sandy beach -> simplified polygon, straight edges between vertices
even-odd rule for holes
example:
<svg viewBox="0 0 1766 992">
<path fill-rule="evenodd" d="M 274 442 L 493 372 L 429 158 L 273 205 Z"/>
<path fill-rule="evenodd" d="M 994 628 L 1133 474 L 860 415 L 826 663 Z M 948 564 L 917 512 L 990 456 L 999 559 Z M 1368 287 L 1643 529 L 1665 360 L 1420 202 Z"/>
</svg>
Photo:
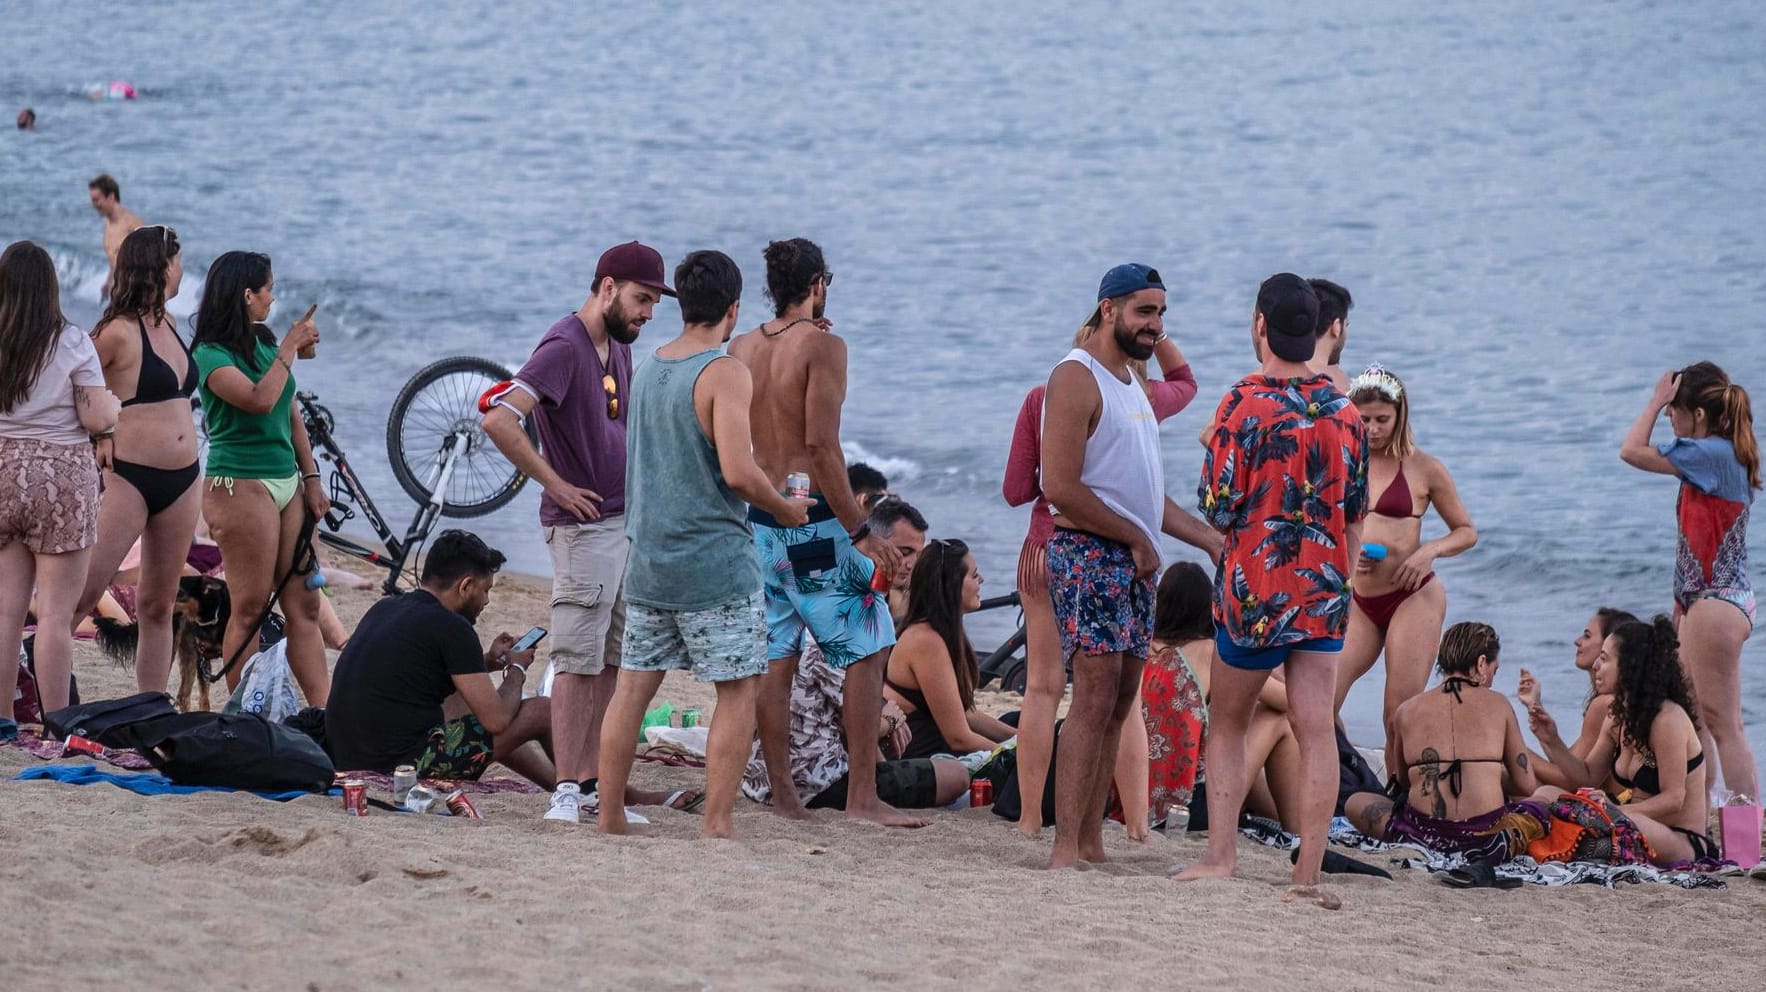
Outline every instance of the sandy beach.
<svg viewBox="0 0 1766 992">
<path fill-rule="evenodd" d="M 986 811 L 940 812 L 924 831 L 884 831 L 823 811 L 812 824 L 788 824 L 739 799 L 736 841 L 699 842 L 695 816 L 647 809 L 654 823 L 629 839 L 605 840 L 592 828 L 541 822 L 545 796 L 510 793 L 475 796 L 482 822 L 372 810 L 364 820 L 346 817 L 337 799 L 313 796 L 281 805 L 238 793 L 144 798 L 104 785 L 80 787 L 13 780 L 35 757 L 0 746 L 0 886 L 12 911 L 0 963 L 8 987 L 120 987 L 332 990 L 412 986 L 467 989 L 1246 988 L 1394 989 L 1443 984 L 1459 989 L 1570 989 L 1614 980 L 1623 988 L 1753 988 L 1764 976 L 1757 957 L 1766 883 L 1733 878 L 1725 891 L 1685 891 L 1664 884 L 1457 892 L 1422 872 L 1395 869 L 1396 881 L 1356 878 L 1334 881 L 1346 908 L 1337 914 L 1280 902 L 1287 856 L 1243 841 L 1242 879 L 1180 888 L 1165 871 L 1200 854 L 1202 841 L 1160 837 L 1135 845 L 1115 825 L 1105 832 L 1112 864 L 1075 873 L 1041 871 L 1047 851 Z M 504 576 L 479 628 L 519 632 L 546 617 L 546 585 L 532 577 Z M 81 643 L 75 664 L 87 699 L 133 692 L 133 677 Z M 634 781 L 651 787 L 699 785 L 702 772 L 639 762 Z M 710 693 L 671 675 L 662 697 L 710 709 Z M 375 600 L 374 592 L 339 590 L 334 602 L 349 625 Z"/>
</svg>

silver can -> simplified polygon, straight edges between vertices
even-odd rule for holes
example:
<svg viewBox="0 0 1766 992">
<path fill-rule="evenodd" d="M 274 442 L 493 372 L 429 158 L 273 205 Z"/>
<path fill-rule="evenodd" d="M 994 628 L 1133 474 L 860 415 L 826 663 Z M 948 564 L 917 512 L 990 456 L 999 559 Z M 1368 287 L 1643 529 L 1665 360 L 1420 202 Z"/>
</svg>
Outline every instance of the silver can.
<svg viewBox="0 0 1766 992">
<path fill-rule="evenodd" d="M 395 805 L 403 805 L 409 792 L 417 783 L 417 774 L 414 765 L 405 764 L 397 766 L 394 771 L 392 783 L 393 801 Z"/>
<path fill-rule="evenodd" d="M 424 785 L 414 785 L 409 790 L 404 800 L 404 808 L 408 811 L 418 813 L 427 813 L 434 804 L 436 799 L 434 792 Z"/>
<path fill-rule="evenodd" d="M 786 482 L 787 494 L 793 498 L 805 499 L 810 496 L 810 479 L 807 473 L 799 472 L 788 473 Z"/>
</svg>

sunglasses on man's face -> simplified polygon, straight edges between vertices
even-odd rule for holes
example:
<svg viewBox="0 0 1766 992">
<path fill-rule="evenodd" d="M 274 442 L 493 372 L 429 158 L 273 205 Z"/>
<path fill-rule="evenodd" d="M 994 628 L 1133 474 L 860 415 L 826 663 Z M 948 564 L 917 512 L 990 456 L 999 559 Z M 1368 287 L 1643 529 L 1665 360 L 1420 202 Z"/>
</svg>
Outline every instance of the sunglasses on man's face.
<svg viewBox="0 0 1766 992">
<path fill-rule="evenodd" d="M 620 403 L 618 395 L 617 382 L 612 374 L 604 374 L 602 384 L 607 395 L 607 415 L 610 420 L 617 420 L 619 417 Z"/>
</svg>

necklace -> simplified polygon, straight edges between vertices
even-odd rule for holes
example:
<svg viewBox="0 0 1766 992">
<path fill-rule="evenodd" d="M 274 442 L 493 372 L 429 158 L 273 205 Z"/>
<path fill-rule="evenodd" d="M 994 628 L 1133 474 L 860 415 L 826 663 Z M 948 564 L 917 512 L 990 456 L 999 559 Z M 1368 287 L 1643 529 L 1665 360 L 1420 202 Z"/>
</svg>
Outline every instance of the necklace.
<svg viewBox="0 0 1766 992">
<path fill-rule="evenodd" d="M 762 327 L 761 332 L 766 338 L 774 338 L 800 323 L 813 322 L 814 318 L 810 317 L 800 317 L 791 321 L 774 331 L 769 331 Z"/>
</svg>

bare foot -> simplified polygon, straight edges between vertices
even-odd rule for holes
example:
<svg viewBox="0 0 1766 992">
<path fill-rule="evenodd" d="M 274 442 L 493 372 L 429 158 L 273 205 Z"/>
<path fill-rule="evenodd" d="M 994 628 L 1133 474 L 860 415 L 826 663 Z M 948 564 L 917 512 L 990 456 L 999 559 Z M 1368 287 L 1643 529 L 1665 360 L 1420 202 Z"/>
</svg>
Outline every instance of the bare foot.
<svg viewBox="0 0 1766 992">
<path fill-rule="evenodd" d="M 806 822 L 815 819 L 802 805 L 794 805 L 789 807 L 774 805 L 771 812 L 776 816 L 789 820 Z"/>
<path fill-rule="evenodd" d="M 733 825 L 729 820 L 721 820 L 708 818 L 702 824 L 700 836 L 705 839 L 729 839 L 734 836 Z"/>
<path fill-rule="evenodd" d="M 1048 867 L 1052 870 L 1074 869 L 1078 867 L 1081 860 L 1076 853 L 1067 852 L 1057 849 L 1052 852 Z"/>
<path fill-rule="evenodd" d="M 1040 827 L 1022 823 L 1018 827 L 1019 832 L 1027 839 L 1035 840 L 1039 838 L 1041 831 Z"/>
<path fill-rule="evenodd" d="M 849 818 L 862 820 L 887 827 L 913 829 L 929 826 L 930 820 L 910 815 L 887 804 L 879 802 L 874 805 L 855 807 L 849 804 L 844 814 Z"/>
<path fill-rule="evenodd" d="M 1094 864 L 1101 864 L 1109 862 L 1100 838 L 1095 844 L 1090 842 L 1082 842 L 1078 848 L 1080 860 Z"/>
<path fill-rule="evenodd" d="M 627 835 L 629 831 L 629 825 L 623 810 L 604 809 L 597 817 L 598 832 L 608 835 Z"/>
<path fill-rule="evenodd" d="M 1298 902 L 1310 902 L 1325 910 L 1339 910 L 1342 904 L 1340 898 L 1328 890 L 1318 886 L 1291 886 L 1282 898 L 1283 903 Z"/>
<path fill-rule="evenodd" d="M 1205 858 L 1175 874 L 1175 881 L 1184 882 L 1212 879 L 1222 879 L 1231 877 L 1237 864 L 1231 862 L 1221 863 L 1210 861 Z"/>
</svg>

